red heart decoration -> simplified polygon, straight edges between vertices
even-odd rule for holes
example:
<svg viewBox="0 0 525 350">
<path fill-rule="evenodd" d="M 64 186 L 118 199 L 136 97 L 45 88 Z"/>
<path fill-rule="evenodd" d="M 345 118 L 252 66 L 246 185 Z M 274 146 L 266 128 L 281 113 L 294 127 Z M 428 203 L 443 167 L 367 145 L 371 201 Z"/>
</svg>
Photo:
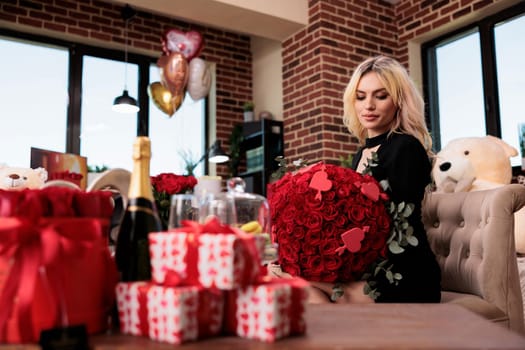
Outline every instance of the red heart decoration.
<svg viewBox="0 0 525 350">
<path fill-rule="evenodd" d="M 315 197 L 316 199 L 321 200 L 321 196 L 320 192 L 330 190 L 332 186 L 332 181 L 328 179 L 328 174 L 324 171 L 324 167 L 323 169 L 314 173 L 310 182 L 309 187 L 318 190 L 318 192 L 316 196 Z"/>
<path fill-rule="evenodd" d="M 336 251 L 340 256 L 344 251 L 346 249 L 353 253 L 358 252 L 361 248 L 361 242 L 364 238 L 364 234 L 367 228 L 364 230 L 360 228 L 353 228 L 347 231 L 346 231 L 340 236 L 343 241 L 344 245 L 336 249 Z"/>
<path fill-rule="evenodd" d="M 169 29 L 163 34 L 162 38 L 162 42 L 163 52 L 168 55 L 174 52 L 178 52 L 182 54 L 188 61 L 195 57 L 202 51 L 204 42 L 203 41 L 203 36 L 199 32 L 195 31 L 184 32 L 176 29 Z"/>
<path fill-rule="evenodd" d="M 370 183 L 365 183 L 361 185 L 361 191 L 364 195 L 370 199 L 375 202 L 379 199 L 380 191 L 378 187 L 375 183 L 369 182 Z"/>
</svg>

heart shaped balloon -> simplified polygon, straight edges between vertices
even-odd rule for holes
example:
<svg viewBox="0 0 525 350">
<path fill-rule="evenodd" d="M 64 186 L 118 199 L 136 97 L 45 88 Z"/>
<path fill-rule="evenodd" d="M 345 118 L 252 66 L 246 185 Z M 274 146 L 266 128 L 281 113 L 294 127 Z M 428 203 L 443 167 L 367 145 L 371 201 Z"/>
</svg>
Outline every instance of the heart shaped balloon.
<svg viewBox="0 0 525 350">
<path fill-rule="evenodd" d="M 187 61 L 181 53 L 175 52 L 166 56 L 162 56 L 158 59 L 157 64 L 160 70 L 161 83 L 174 95 L 183 95 L 189 76 L 188 71 L 188 65 Z"/>
<path fill-rule="evenodd" d="M 196 101 L 208 95 L 211 85 L 211 81 L 212 79 L 210 70 L 208 65 L 203 59 L 199 58 L 194 58 L 189 64 L 189 79 L 187 85 L 187 90 L 191 98 Z"/>
<path fill-rule="evenodd" d="M 176 108 L 172 102 L 173 96 L 170 91 L 165 88 L 160 82 L 153 82 L 148 87 L 148 93 L 150 97 L 158 108 L 169 116 L 171 117 L 174 113 Z"/>
<path fill-rule="evenodd" d="M 162 35 L 162 46 L 164 54 L 168 55 L 174 52 L 180 52 L 189 62 L 200 53 L 203 48 L 204 43 L 203 40 L 203 36 L 199 32 L 195 31 L 184 32 L 176 29 L 169 29 Z"/>
</svg>

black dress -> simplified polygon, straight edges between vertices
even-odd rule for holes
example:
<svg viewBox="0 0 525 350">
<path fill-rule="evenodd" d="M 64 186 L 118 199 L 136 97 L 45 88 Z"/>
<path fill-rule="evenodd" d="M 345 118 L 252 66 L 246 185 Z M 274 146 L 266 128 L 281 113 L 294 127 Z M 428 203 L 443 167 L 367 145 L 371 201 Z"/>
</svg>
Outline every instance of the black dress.
<svg viewBox="0 0 525 350">
<path fill-rule="evenodd" d="M 415 204 L 414 212 L 407 219 L 414 229 L 414 234 L 418 240 L 418 245 L 414 247 L 410 245 L 405 247 L 405 251 L 400 254 L 388 253 L 388 261 L 394 265 L 392 271 L 402 273 L 402 278 L 397 286 L 391 283 L 381 274 L 376 277 L 372 277 L 377 284 L 377 291 L 381 294 L 377 297 L 376 302 L 440 302 L 440 288 L 441 272 L 434 255 L 430 248 L 421 218 L 421 205 L 426 186 L 431 182 L 431 163 L 424 148 L 416 138 L 410 135 L 393 133 L 389 136 L 384 134 L 366 140 L 366 148 L 371 148 L 380 145 L 376 152 L 378 156 L 377 166 L 372 168 L 372 175 L 376 180 L 381 181 L 387 179 L 390 186 L 388 193 L 391 201 L 397 204 L 402 202 Z M 356 169 L 362 155 L 361 148 L 353 158 L 352 167 Z"/>
</svg>

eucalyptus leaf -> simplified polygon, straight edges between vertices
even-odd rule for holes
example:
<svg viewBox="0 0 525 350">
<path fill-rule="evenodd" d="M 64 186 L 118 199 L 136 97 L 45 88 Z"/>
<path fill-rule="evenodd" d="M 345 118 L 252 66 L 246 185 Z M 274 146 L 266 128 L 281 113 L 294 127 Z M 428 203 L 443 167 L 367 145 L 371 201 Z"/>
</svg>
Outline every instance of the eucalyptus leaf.
<svg viewBox="0 0 525 350">
<path fill-rule="evenodd" d="M 400 280 L 402 279 L 402 275 L 399 273 L 394 273 L 394 279 L 396 280 Z"/>
<path fill-rule="evenodd" d="M 386 271 L 385 277 L 387 278 L 390 283 L 393 283 L 394 279 L 394 274 L 389 270 L 390 271 Z"/>
<path fill-rule="evenodd" d="M 414 247 L 418 245 L 418 241 L 417 237 L 410 235 L 412 236 L 407 236 L 406 239 L 410 245 L 414 246 Z"/>
<path fill-rule="evenodd" d="M 404 250 L 398 243 L 397 241 L 392 241 L 391 243 L 390 241 L 389 247 L 388 245 L 390 251 L 394 254 L 399 254 L 403 252 Z"/>
<path fill-rule="evenodd" d="M 403 215 L 406 217 L 410 216 L 412 214 L 415 207 L 414 204 L 410 203 L 409 203 L 406 207 L 404 211 Z"/>
</svg>

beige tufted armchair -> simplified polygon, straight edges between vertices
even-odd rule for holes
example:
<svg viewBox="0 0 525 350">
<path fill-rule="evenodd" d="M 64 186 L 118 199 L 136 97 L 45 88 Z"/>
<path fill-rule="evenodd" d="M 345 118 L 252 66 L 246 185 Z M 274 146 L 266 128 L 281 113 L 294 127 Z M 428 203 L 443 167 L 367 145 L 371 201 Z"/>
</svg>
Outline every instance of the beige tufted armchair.
<svg viewBox="0 0 525 350">
<path fill-rule="evenodd" d="M 516 257 L 514 234 L 514 212 L 525 206 L 525 185 L 510 184 L 496 189 L 472 192 L 444 193 L 431 193 L 425 198 L 422 215 L 431 247 L 436 256 L 442 271 L 442 302 L 457 303 L 492 321 L 502 324 L 509 328 L 524 333 L 523 303 Z"/>
</svg>

